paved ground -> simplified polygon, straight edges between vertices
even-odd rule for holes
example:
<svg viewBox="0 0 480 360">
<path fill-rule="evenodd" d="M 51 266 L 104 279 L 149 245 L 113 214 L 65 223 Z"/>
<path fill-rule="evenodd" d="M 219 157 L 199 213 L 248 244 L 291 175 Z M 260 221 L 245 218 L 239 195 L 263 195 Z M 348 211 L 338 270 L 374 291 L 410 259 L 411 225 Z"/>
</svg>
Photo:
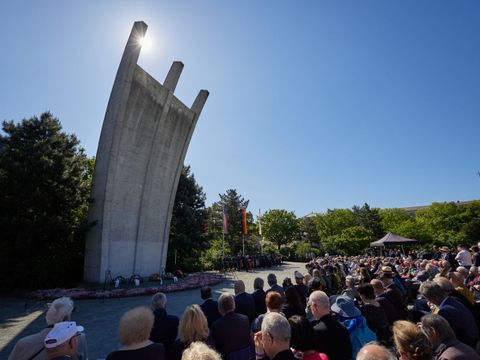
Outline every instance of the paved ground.
<svg viewBox="0 0 480 360">
<path fill-rule="evenodd" d="M 103 359 L 110 352 L 119 348 L 117 331 L 119 319 L 124 312 L 136 306 L 144 305 L 149 306 L 151 296 L 141 296 L 129 298 L 100 300 L 79 300 L 75 302 L 76 310 L 73 315 L 73 320 L 85 327 L 87 338 L 90 359 Z M 46 301 L 25 301 L 25 299 L 1 298 L 0 303 L 0 360 L 7 359 L 8 355 L 19 338 L 38 332 L 46 325 L 44 317 L 46 306 Z M 293 278 L 294 271 L 299 270 L 304 272 L 305 268 L 303 263 L 288 262 L 281 266 L 267 269 L 261 269 L 252 273 L 241 272 L 237 273 L 238 278 L 244 281 L 248 292 L 252 292 L 254 278 L 260 277 L 266 281 L 268 273 L 276 273 L 280 285 L 285 277 Z M 199 289 L 195 289 L 167 294 L 167 312 L 180 316 L 187 305 L 202 302 Z M 214 297 L 218 299 L 219 293 L 227 291 L 233 293 L 233 283 L 231 277 L 214 287 L 215 293 Z"/>
</svg>

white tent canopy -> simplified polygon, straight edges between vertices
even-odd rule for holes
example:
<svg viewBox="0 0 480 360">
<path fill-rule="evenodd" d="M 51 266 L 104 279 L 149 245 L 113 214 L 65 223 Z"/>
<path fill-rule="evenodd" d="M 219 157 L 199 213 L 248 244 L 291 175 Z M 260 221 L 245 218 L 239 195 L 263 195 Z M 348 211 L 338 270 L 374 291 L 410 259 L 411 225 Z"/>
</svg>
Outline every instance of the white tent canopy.
<svg viewBox="0 0 480 360">
<path fill-rule="evenodd" d="M 389 232 L 384 237 L 379 240 L 375 241 L 371 243 L 370 244 L 371 247 L 384 247 L 390 245 L 405 245 L 418 243 L 418 241 L 414 239 L 411 239 L 403 237 L 393 233 Z"/>
</svg>

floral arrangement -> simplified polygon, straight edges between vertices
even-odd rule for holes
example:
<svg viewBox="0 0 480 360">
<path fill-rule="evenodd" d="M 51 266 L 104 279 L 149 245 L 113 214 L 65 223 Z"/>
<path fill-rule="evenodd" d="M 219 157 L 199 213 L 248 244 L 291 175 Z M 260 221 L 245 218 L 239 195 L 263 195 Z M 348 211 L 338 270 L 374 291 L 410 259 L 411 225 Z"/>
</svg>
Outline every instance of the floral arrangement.
<svg viewBox="0 0 480 360">
<path fill-rule="evenodd" d="M 141 283 L 144 281 L 142 277 L 138 274 L 133 274 L 129 279 L 129 283 L 131 284 L 135 284 L 135 280 L 138 280 L 140 284 Z"/>
<path fill-rule="evenodd" d="M 119 284 L 125 284 L 126 282 L 126 281 L 125 277 L 124 277 L 120 275 L 118 276 L 117 276 L 112 280 L 112 284 L 114 284 L 118 281 Z"/>
<path fill-rule="evenodd" d="M 148 279 L 151 282 L 155 281 L 159 281 L 162 280 L 162 276 L 160 274 L 156 273 L 152 274 L 151 274 Z"/>
<path fill-rule="evenodd" d="M 150 295 L 159 292 L 173 292 L 196 288 L 207 285 L 212 285 L 217 284 L 223 281 L 222 276 L 218 274 L 206 273 L 193 273 L 183 280 L 183 281 L 166 285 L 153 286 L 149 287 L 140 287 L 128 289 L 122 288 L 117 288 L 110 290 L 91 290 L 83 288 L 58 289 L 51 289 L 37 290 L 27 294 L 27 297 L 40 300 L 53 299 L 65 296 L 75 299 L 93 299 L 116 298 L 144 295 Z"/>
</svg>

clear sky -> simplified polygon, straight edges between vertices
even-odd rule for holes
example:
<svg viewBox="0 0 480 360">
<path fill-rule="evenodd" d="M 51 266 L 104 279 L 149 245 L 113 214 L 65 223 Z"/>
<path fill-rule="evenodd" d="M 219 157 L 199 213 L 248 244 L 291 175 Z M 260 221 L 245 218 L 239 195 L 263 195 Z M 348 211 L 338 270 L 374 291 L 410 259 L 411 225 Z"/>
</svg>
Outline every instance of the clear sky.
<svg viewBox="0 0 480 360">
<path fill-rule="evenodd" d="M 476 173 L 480 168 L 480 0 L 335 1 L 252 0 L 238 1 L 204 0 L 178 1 L 1 1 L 0 16 L 3 32 L 0 56 L 0 119 L 19 120 L 49 110 L 60 119 L 66 131 L 76 134 L 89 155 L 94 156 L 108 99 L 124 46 L 134 21 L 143 20 L 149 25 L 148 34 L 151 48 L 142 52 L 139 64 L 162 83 L 172 61 L 179 60 L 186 64 L 175 94 L 189 106 L 200 89 L 209 89 L 210 95 L 193 136 L 186 159 L 207 195 L 207 205 L 218 199 L 218 194 L 235 187 L 250 203 L 249 211 L 284 208 L 302 216 L 308 213 L 366 203 L 376 207 L 398 207 L 427 204 L 433 201 L 454 201 L 480 198 L 480 178 Z"/>
</svg>

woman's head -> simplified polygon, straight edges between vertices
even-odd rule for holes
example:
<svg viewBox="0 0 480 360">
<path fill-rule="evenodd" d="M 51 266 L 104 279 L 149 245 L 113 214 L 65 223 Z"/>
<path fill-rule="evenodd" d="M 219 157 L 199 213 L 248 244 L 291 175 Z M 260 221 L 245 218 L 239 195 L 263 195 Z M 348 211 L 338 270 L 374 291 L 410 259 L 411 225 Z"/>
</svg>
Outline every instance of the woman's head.
<svg viewBox="0 0 480 360">
<path fill-rule="evenodd" d="M 185 310 L 180 320 L 179 327 L 179 335 L 180 339 L 184 344 L 188 344 L 197 341 L 202 341 L 206 339 L 208 335 L 208 323 L 206 318 L 201 308 L 197 305 L 189 305 Z"/>
<path fill-rule="evenodd" d="M 265 301 L 268 310 L 271 311 L 280 311 L 280 310 L 282 306 L 282 298 L 280 294 L 278 292 L 274 291 L 269 291 L 266 296 Z"/>
<path fill-rule="evenodd" d="M 297 351 L 306 351 L 314 349 L 314 345 L 313 341 L 314 335 L 312 326 L 308 320 L 304 317 L 295 315 L 288 319 L 291 329 L 291 333 L 290 346 Z"/>
<path fill-rule="evenodd" d="M 289 287 L 285 289 L 285 303 L 291 306 L 293 306 L 302 307 L 301 302 L 301 300 L 297 291 L 294 287 Z"/>
<path fill-rule="evenodd" d="M 222 360 L 221 355 L 216 351 L 205 344 L 205 343 L 197 341 L 190 344 L 190 346 L 183 352 L 181 360 Z"/>
<path fill-rule="evenodd" d="M 401 320 L 395 322 L 393 326 L 394 343 L 403 360 L 431 360 L 431 347 L 426 337 L 416 325 L 407 321 Z"/>
<path fill-rule="evenodd" d="M 74 308 L 74 304 L 72 300 L 68 297 L 62 297 L 53 301 L 49 306 L 49 308 L 46 314 L 46 321 L 48 325 L 53 325 L 59 322 L 66 321 L 70 320 L 72 312 Z"/>
<path fill-rule="evenodd" d="M 120 340 L 123 345 L 129 345 L 141 343 L 149 338 L 154 321 L 153 311 L 146 307 L 137 307 L 126 312 L 122 317 L 120 321 L 119 332 Z"/>
<path fill-rule="evenodd" d="M 369 283 L 364 283 L 358 287 L 358 291 L 362 298 L 364 298 L 368 300 L 372 300 L 375 299 L 375 295 L 373 286 Z"/>
</svg>

